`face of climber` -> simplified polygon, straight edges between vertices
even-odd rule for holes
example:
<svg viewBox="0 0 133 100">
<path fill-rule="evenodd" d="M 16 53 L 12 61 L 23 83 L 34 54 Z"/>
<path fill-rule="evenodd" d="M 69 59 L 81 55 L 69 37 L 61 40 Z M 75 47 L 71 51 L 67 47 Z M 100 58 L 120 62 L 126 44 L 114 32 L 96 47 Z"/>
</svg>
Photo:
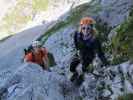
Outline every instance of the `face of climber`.
<svg viewBox="0 0 133 100">
<path fill-rule="evenodd" d="M 40 49 L 40 46 L 35 46 L 33 47 L 34 51 L 34 52 L 38 53 Z"/>
<path fill-rule="evenodd" d="M 91 26 L 89 25 L 82 25 L 81 28 L 81 32 L 82 32 L 84 36 L 89 35 L 91 32 Z"/>
</svg>

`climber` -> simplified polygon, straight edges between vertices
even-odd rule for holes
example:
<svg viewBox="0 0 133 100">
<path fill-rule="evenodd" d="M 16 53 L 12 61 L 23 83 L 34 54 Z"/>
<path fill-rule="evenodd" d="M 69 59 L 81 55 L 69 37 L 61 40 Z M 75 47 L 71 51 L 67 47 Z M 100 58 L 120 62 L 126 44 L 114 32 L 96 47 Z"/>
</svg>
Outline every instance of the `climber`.
<svg viewBox="0 0 133 100">
<path fill-rule="evenodd" d="M 41 65 L 43 69 L 47 70 L 48 68 L 49 61 L 48 60 L 48 55 L 47 57 L 48 52 L 45 47 L 41 47 L 41 43 L 38 41 L 33 41 L 32 44 L 32 49 L 29 49 L 31 50 L 27 53 L 26 54 L 24 58 L 24 61 L 27 62 L 32 62 L 40 65 L 40 67 Z"/>
<path fill-rule="evenodd" d="M 80 24 L 79 31 L 77 32 L 75 32 L 74 37 L 74 42 L 77 53 L 76 54 L 72 59 L 72 62 L 70 64 L 70 70 L 73 74 L 71 78 L 72 83 L 75 79 L 79 78 L 78 79 L 79 81 L 79 85 L 82 84 L 82 83 L 84 79 L 84 73 L 89 71 L 87 70 L 89 66 L 92 62 L 95 57 L 96 53 L 101 60 L 102 62 L 105 66 L 109 63 L 108 62 L 105 57 L 101 47 L 101 43 L 97 37 L 96 35 L 96 31 L 94 29 L 94 20 L 90 17 L 85 17 L 81 19 Z M 77 67 L 80 62 L 82 65 L 82 72 L 83 72 L 80 76 L 76 70 Z M 90 69 L 89 72 L 92 73 L 93 71 L 93 69 Z"/>
</svg>

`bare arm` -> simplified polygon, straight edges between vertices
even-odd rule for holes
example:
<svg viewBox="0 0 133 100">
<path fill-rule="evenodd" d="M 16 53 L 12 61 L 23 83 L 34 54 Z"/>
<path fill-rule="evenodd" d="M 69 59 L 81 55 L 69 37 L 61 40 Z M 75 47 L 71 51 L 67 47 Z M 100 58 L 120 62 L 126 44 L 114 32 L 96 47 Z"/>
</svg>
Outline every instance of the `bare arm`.
<svg viewBox="0 0 133 100">
<path fill-rule="evenodd" d="M 44 58 L 43 59 L 44 65 L 47 71 L 49 65 L 49 61 L 48 57 Z"/>
<path fill-rule="evenodd" d="M 44 65 L 46 70 L 48 70 L 49 65 L 48 52 L 46 48 L 43 48 L 44 57 L 43 58 Z"/>
</svg>

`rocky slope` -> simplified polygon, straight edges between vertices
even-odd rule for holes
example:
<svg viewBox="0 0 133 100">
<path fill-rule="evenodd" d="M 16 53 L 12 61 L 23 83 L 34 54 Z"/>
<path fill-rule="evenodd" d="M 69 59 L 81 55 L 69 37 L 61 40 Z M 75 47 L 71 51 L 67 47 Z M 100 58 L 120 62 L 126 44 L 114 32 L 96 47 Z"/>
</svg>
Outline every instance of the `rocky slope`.
<svg viewBox="0 0 133 100">
<path fill-rule="evenodd" d="M 99 27 L 103 27 L 106 22 L 107 27 L 111 27 L 111 29 L 117 25 L 121 24 L 128 15 L 132 4 L 133 4 L 132 0 L 128 0 L 124 1 L 120 0 L 97 0 L 90 3 L 86 3 L 76 7 L 59 18 L 58 21 L 55 21 L 54 24 L 48 26 L 44 25 L 25 31 L 10 38 L 6 40 L 0 44 L 0 51 L 3 52 L 0 58 L 0 70 L 1 68 L 0 75 L 0 96 L 2 100 L 19 100 L 17 99 L 26 100 L 46 100 L 44 99 L 51 100 L 114 100 L 120 95 L 124 93 L 133 93 L 132 81 L 133 79 L 132 75 L 133 69 L 133 65 L 128 61 L 118 65 L 112 65 L 107 68 L 100 68 L 97 58 L 94 62 L 95 66 L 95 73 L 101 73 L 101 77 L 96 77 L 89 73 L 85 75 L 85 81 L 81 87 L 75 87 L 69 80 L 71 74 L 69 71 L 69 66 L 71 58 L 74 55 L 75 51 L 73 48 L 73 41 L 72 37 L 74 32 L 77 28 L 79 20 L 84 16 L 89 15 L 93 17 L 97 22 L 97 26 L 100 35 L 105 32 Z M 21 62 L 21 58 L 23 55 L 22 49 L 29 45 L 33 39 L 41 40 L 48 49 L 50 53 L 52 53 L 55 59 L 56 65 L 50 68 L 52 72 L 43 71 L 38 65 L 30 63 L 25 64 Z M 99 23 L 103 23 L 100 26 Z M 12 49 L 7 49 L 10 47 Z M 126 10 L 125 12 L 122 10 Z M 111 34 L 110 32 L 107 34 Z M 14 45 L 14 47 L 11 46 Z"/>
</svg>

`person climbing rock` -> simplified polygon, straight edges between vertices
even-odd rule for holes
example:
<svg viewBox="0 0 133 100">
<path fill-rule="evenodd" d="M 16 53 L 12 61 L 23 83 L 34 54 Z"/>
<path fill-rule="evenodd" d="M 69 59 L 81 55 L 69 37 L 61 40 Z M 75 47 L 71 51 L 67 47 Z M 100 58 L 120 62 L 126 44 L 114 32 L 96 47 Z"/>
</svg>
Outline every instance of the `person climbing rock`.
<svg viewBox="0 0 133 100">
<path fill-rule="evenodd" d="M 43 69 L 48 70 L 48 63 L 49 65 L 48 56 L 48 52 L 46 48 L 45 47 L 41 47 L 41 43 L 38 41 L 33 41 L 32 44 L 32 46 L 31 46 L 29 51 L 25 54 L 24 61 L 27 62 L 32 62 L 40 65 L 40 67 L 41 65 Z"/>
<path fill-rule="evenodd" d="M 83 18 L 82 18 L 80 22 L 79 31 L 77 32 L 75 32 L 74 37 L 74 41 L 75 47 L 77 51 L 77 53 L 73 58 L 70 65 L 70 70 L 73 74 L 71 78 L 71 81 L 73 81 L 78 78 L 79 85 L 82 84 L 82 83 L 84 79 L 84 74 L 85 72 L 89 72 L 91 73 L 93 72 L 93 68 L 89 68 L 89 66 L 92 62 L 95 57 L 96 53 L 101 60 L 104 65 L 107 65 L 108 63 L 107 59 L 106 59 L 102 50 L 101 43 L 99 39 L 96 35 L 96 31 L 94 29 L 94 22 L 93 18 L 89 17 L 85 17 Z M 82 72 L 84 72 L 80 75 L 78 75 L 78 71 L 77 73 L 76 69 L 79 63 L 83 64 L 82 65 Z"/>
</svg>

